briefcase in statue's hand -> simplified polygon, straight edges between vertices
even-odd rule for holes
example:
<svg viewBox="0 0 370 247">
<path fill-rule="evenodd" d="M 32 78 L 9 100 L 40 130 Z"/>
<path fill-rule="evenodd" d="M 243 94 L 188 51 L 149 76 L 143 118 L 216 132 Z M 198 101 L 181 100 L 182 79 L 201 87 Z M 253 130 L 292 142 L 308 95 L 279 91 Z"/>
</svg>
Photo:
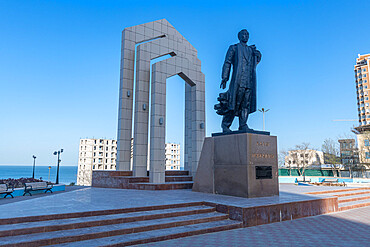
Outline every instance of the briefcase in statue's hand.
<svg viewBox="0 0 370 247">
<path fill-rule="evenodd" d="M 228 91 L 224 93 L 220 93 L 218 98 L 216 99 L 220 102 L 218 104 L 214 105 L 214 109 L 215 109 L 217 114 L 220 115 L 224 115 L 228 113 L 229 111 L 229 93 Z"/>
</svg>

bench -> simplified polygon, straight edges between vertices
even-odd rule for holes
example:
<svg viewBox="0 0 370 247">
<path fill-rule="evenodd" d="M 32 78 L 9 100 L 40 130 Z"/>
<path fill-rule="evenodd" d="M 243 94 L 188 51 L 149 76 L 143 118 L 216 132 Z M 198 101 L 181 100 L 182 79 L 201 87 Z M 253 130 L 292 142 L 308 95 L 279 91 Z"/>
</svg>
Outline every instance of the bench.
<svg viewBox="0 0 370 247">
<path fill-rule="evenodd" d="M 343 182 L 343 185 L 341 182 L 340 184 L 338 179 L 330 178 L 325 178 L 322 182 L 323 184 L 327 184 L 331 186 L 331 185 L 338 186 L 338 185 L 341 186 L 346 186 L 345 182 Z"/>
<path fill-rule="evenodd" d="M 295 181 L 296 183 L 301 182 L 311 182 L 311 180 L 312 179 L 308 178 L 299 177 L 295 179 L 297 180 Z"/>
<path fill-rule="evenodd" d="M 51 183 L 43 182 L 34 182 L 30 183 L 24 183 L 25 187 L 23 196 L 27 195 L 25 194 L 30 194 L 28 195 L 32 196 L 31 191 L 45 190 L 44 194 L 45 193 L 48 191 L 51 191 L 49 192 L 53 193 L 51 189 L 53 188 L 53 185 Z"/>
<path fill-rule="evenodd" d="M 5 198 L 9 195 L 13 198 L 15 197 L 11 194 L 14 192 L 14 186 L 10 185 L 9 187 L 7 184 L 0 184 L 0 194 L 7 194 L 3 197 Z"/>
</svg>

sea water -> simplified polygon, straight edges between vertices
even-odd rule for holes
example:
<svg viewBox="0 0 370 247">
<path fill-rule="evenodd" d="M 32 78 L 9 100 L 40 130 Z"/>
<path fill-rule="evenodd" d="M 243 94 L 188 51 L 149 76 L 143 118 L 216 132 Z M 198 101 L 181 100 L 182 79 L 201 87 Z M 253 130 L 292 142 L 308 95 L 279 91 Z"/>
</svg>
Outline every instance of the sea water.
<svg viewBox="0 0 370 247">
<path fill-rule="evenodd" d="M 0 165 L 0 179 L 14 178 L 14 179 L 23 177 L 24 178 L 28 178 L 32 177 L 33 170 L 33 166 L 29 166 L 7 165 Z M 59 182 L 65 184 L 69 185 L 71 182 L 76 183 L 77 179 L 77 166 L 60 166 L 59 171 Z M 57 166 L 51 166 L 50 175 L 49 174 L 49 166 L 35 166 L 35 178 L 39 179 L 41 178 L 45 181 L 55 182 L 56 180 Z"/>
</svg>

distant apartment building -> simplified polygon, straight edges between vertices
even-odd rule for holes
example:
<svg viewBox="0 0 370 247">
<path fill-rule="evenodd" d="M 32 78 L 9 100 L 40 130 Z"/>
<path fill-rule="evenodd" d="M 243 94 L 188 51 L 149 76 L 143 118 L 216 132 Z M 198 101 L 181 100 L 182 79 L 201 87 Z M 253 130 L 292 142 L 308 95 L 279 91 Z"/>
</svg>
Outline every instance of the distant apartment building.
<svg viewBox="0 0 370 247">
<path fill-rule="evenodd" d="M 358 111 L 359 123 L 360 127 L 370 125 L 370 106 L 369 93 L 370 87 L 369 80 L 370 58 L 370 54 L 361 55 L 359 54 L 354 67 L 356 87 L 357 91 L 357 101 Z"/>
<path fill-rule="evenodd" d="M 166 161 L 166 170 L 180 170 L 180 144 L 170 143 L 166 143 L 165 151 Z"/>
<path fill-rule="evenodd" d="M 117 140 L 97 139 L 81 139 L 79 146 L 79 157 L 78 164 L 77 181 L 77 185 L 91 186 L 92 180 L 92 170 L 116 170 L 117 144 Z M 165 170 L 180 170 L 180 144 L 170 143 L 166 143 L 166 163 Z M 131 167 L 132 169 L 133 147 L 133 138 L 131 141 Z"/>
<path fill-rule="evenodd" d="M 78 170 L 77 179 L 77 185 L 91 186 L 92 174 L 92 170 L 116 170 L 117 144 L 117 140 L 97 139 L 80 139 L 79 150 Z"/>
<path fill-rule="evenodd" d="M 287 156 L 285 158 L 285 167 L 288 168 L 309 167 L 307 166 L 321 167 L 322 164 L 324 164 L 324 152 L 320 151 L 308 149 L 306 150 L 293 150 L 289 151 Z"/>
<path fill-rule="evenodd" d="M 359 159 L 358 150 L 356 146 L 355 139 L 340 139 L 338 141 L 340 145 L 340 152 L 341 162 L 344 166 L 345 168 L 349 167 L 350 168 L 354 165 L 358 164 L 359 163 Z"/>
</svg>

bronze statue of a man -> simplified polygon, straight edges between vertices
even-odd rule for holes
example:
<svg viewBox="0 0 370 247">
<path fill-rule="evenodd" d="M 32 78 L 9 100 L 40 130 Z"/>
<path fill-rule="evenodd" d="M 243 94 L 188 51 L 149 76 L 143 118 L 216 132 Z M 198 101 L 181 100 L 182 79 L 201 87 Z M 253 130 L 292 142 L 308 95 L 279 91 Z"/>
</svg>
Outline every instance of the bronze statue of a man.
<svg viewBox="0 0 370 247">
<path fill-rule="evenodd" d="M 256 111 L 256 67 L 261 59 L 261 54 L 254 45 L 248 46 L 247 44 L 249 37 L 248 30 L 244 29 L 238 33 L 238 36 L 240 43 L 232 45 L 228 49 L 222 71 L 222 79 L 220 87 L 225 90 L 226 84 L 229 79 L 231 67 L 233 67 L 232 77 L 230 83 L 228 91 L 224 93 L 221 93 L 218 99 L 220 103 L 215 105 L 215 109 L 219 115 L 223 115 L 222 123 L 221 125 L 223 132 L 231 132 L 230 127 L 236 115 L 239 119 L 239 131 L 246 131 L 250 130 L 247 124 L 248 115 Z"/>
</svg>

